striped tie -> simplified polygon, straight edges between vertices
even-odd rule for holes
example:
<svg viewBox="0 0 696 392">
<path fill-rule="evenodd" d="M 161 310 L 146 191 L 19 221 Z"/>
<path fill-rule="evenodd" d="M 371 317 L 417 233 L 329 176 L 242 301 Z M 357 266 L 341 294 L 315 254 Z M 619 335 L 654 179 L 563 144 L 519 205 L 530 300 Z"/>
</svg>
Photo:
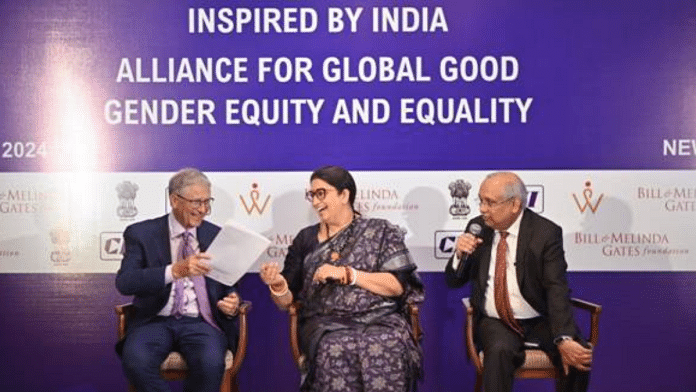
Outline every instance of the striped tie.
<svg viewBox="0 0 696 392">
<path fill-rule="evenodd" d="M 184 314 L 187 302 L 184 292 L 185 283 L 183 278 L 175 280 L 175 289 L 173 306 L 172 311 L 172 315 L 179 319 Z M 194 253 L 191 240 L 192 234 L 186 230 L 182 235 L 182 245 L 180 255 L 180 261 L 184 260 Z"/>
<path fill-rule="evenodd" d="M 522 329 L 514 317 L 510 304 L 506 275 L 507 275 L 506 269 L 507 265 L 506 261 L 508 248 L 506 238 L 509 233 L 501 230 L 500 235 L 500 240 L 497 247 L 494 281 L 494 300 L 496 308 L 501 320 L 510 328 L 521 336 L 523 336 Z"/>
</svg>

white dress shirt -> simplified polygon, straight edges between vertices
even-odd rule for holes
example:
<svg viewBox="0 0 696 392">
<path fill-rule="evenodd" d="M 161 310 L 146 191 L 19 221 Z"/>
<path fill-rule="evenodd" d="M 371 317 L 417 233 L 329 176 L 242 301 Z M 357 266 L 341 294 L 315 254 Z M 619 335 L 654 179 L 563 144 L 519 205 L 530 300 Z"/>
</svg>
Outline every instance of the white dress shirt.
<svg viewBox="0 0 696 392">
<path fill-rule="evenodd" d="M 511 226 L 507 229 L 508 235 L 506 240 L 508 247 L 508 251 L 506 257 L 506 278 L 511 308 L 516 319 L 527 319 L 541 316 L 522 296 L 517 279 L 516 268 L 517 244 L 519 237 L 520 222 L 523 214 L 521 213 Z M 496 231 L 493 238 L 486 291 L 484 295 L 484 308 L 485 312 L 489 317 L 500 318 L 495 305 L 494 296 L 494 282 L 497 247 L 501 237 L 499 232 Z M 452 265 L 453 269 L 457 269 L 460 261 L 455 252 Z"/>
<path fill-rule="evenodd" d="M 171 212 L 168 219 L 169 223 L 171 258 L 173 263 L 177 262 L 182 253 L 183 243 L 183 235 L 186 230 L 176 219 Z M 187 277 L 182 278 L 184 285 L 184 295 L 185 300 L 184 316 L 198 317 L 199 313 L 197 299 L 194 289 L 193 282 Z M 171 314 L 174 301 L 175 287 L 173 283 L 168 301 L 158 314 L 161 316 L 170 316 Z M 172 271 L 172 264 L 168 264 L 165 270 L 165 285 L 175 281 Z M 199 246 L 196 234 L 196 229 L 189 230 L 192 234 L 191 245 L 194 250 L 198 252 Z"/>
</svg>

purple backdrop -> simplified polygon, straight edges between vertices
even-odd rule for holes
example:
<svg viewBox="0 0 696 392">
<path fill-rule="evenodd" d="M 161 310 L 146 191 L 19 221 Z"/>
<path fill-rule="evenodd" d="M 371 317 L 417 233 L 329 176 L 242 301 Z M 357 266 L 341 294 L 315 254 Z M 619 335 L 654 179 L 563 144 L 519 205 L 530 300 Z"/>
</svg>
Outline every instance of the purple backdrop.
<svg viewBox="0 0 696 392">
<path fill-rule="evenodd" d="M 113 306 L 127 300 L 116 293 L 111 274 L 79 275 L 44 274 L 10 275 L 0 275 L 0 285 L 5 293 L 0 304 L 0 355 L 3 365 L 0 369 L 0 377 L 8 390 L 19 392 L 51 391 L 62 392 L 107 392 L 128 390 L 113 346 L 115 339 L 115 317 Z M 696 374 L 692 371 L 696 362 L 696 273 L 573 273 L 568 276 L 575 296 L 600 303 L 604 307 L 590 390 L 611 392 L 696 391 Z M 445 286 L 443 273 L 423 273 L 427 294 L 421 318 L 424 327 L 425 377 L 419 390 L 423 392 L 450 391 L 469 391 L 473 389 L 474 373 L 472 365 L 467 362 L 463 344 L 461 297 L 468 295 L 468 287 L 452 290 Z M 300 377 L 291 360 L 288 338 L 287 316 L 275 308 L 257 274 L 247 274 L 241 282 L 241 293 L 254 304 L 250 319 L 249 351 L 239 376 L 239 384 L 242 391 L 296 391 Z M 554 390 L 551 382 L 527 380 L 518 382 L 516 391 Z"/>
<path fill-rule="evenodd" d="M 55 0 L 13 1 L 0 1 L 0 130 L 3 153 L 12 154 L 6 147 L 31 142 L 49 146 L 45 158 L 7 157 L 0 159 L 0 172 L 103 171 L 172 171 L 189 164 L 207 171 L 271 171 L 310 170 L 330 162 L 355 170 L 619 169 L 692 170 L 696 162 L 696 150 L 682 156 L 665 156 L 662 141 L 681 139 L 695 143 L 694 71 L 696 67 L 696 1 L 658 1 L 545 0 L 530 4 L 508 0 L 411 2 L 413 7 L 444 7 L 450 29 L 448 33 L 374 34 L 364 27 L 357 33 L 190 35 L 185 30 L 187 6 L 267 7 L 308 6 L 324 12 L 328 6 L 373 7 L 376 2 L 334 1 L 203 1 Z M 114 305 L 128 300 L 117 295 L 111 274 L 0 274 L 3 295 L 0 304 L 0 377 L 7 390 L 77 392 L 127 390 L 113 346 L 115 339 Z M 576 295 L 605 306 L 591 385 L 592 391 L 696 391 L 696 273 L 572 273 L 569 278 Z M 325 112 L 319 124 L 294 124 L 270 126 L 199 126 L 107 125 L 102 112 L 107 99 L 210 98 L 220 101 L 229 98 L 388 98 L 394 106 L 400 97 L 474 97 L 515 96 L 535 98 L 528 123 L 468 125 L 404 125 L 393 119 L 385 124 L 333 125 Z M 429 83 L 281 83 L 141 85 L 114 82 L 120 58 L 308 56 L 318 69 L 323 58 L 346 55 L 354 59 L 364 56 L 423 57 L 429 74 L 437 75 L 437 60 L 444 56 L 514 56 L 520 61 L 520 76 L 515 82 Z M 464 357 L 460 298 L 469 290 L 448 290 L 441 273 L 424 273 L 428 297 L 422 313 L 426 372 L 421 391 L 469 391 L 473 385 L 473 370 Z M 242 280 L 242 294 L 252 302 L 250 348 L 239 378 L 243 391 L 295 391 L 300 378 L 290 362 L 286 316 L 276 310 L 255 273 Z M 72 138 L 91 143 L 86 150 L 98 157 L 90 168 L 76 167 L 78 149 L 61 143 Z M 74 120 L 94 116 L 94 121 L 80 129 L 65 126 L 63 115 Z M 540 381 L 521 382 L 519 391 L 538 391 Z M 66 87 L 72 94 L 59 94 Z"/>
<path fill-rule="evenodd" d="M 59 119 L 77 117 L 85 121 L 99 158 L 94 169 L 110 171 L 170 171 L 191 163 L 207 171 L 260 171 L 311 170 L 332 161 L 355 170 L 451 170 L 500 168 L 519 169 L 691 169 L 696 162 L 695 153 L 665 157 L 662 140 L 693 139 L 696 110 L 693 100 L 693 71 L 696 66 L 695 3 L 689 0 L 663 2 L 626 0 L 614 1 L 546 0 L 530 5 L 507 0 L 481 1 L 413 1 L 406 4 L 416 9 L 442 7 L 449 31 L 401 33 L 373 33 L 370 28 L 371 8 L 393 4 L 341 0 L 290 2 L 280 0 L 135 2 L 127 0 L 26 1 L 0 2 L 0 46 L 4 54 L 0 69 L 0 126 L 7 142 L 47 142 L 47 156 L 39 159 L 0 159 L 0 171 L 58 171 L 75 169 L 74 161 L 58 159 L 61 154 L 72 154 L 75 149 L 61 144 L 75 131 L 56 125 Z M 291 33 L 189 34 L 186 23 L 188 7 L 312 7 L 320 17 L 317 30 L 310 34 Z M 526 124 L 518 120 L 493 124 L 401 124 L 397 102 L 403 97 L 469 99 L 503 97 L 534 98 Z M 151 58 L 244 57 L 249 59 L 248 83 L 116 83 L 121 58 L 142 58 L 147 77 Z M 109 125 L 103 112 L 109 99 L 168 99 L 210 99 L 216 102 L 217 125 Z M 245 99 L 282 98 L 327 99 L 318 124 L 226 125 L 224 119 L 224 101 L 229 98 Z M 422 58 L 430 82 L 327 82 L 322 76 L 322 61 L 330 56 L 349 57 L 353 77 L 361 57 Z M 483 80 L 446 82 L 439 77 L 439 61 L 444 57 L 514 56 L 519 62 L 519 75 L 513 82 Z M 385 124 L 332 124 L 333 107 L 338 98 L 386 98 L 392 103 L 392 117 Z M 313 82 L 255 80 L 258 57 L 311 58 Z M 357 32 L 327 33 L 326 12 L 328 7 L 365 7 Z M 72 86 L 80 93 L 67 102 L 59 92 Z M 481 154 L 481 147 L 493 143 L 500 147 Z M 441 153 L 451 147 L 457 154 Z M 526 154 L 510 154 L 523 149 Z"/>
</svg>

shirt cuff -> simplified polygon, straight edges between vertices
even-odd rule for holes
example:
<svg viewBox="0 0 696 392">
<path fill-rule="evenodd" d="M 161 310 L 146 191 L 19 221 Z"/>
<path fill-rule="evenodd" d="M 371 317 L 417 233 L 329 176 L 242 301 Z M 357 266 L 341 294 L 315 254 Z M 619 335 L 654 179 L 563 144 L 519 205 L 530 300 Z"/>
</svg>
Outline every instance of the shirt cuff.
<svg viewBox="0 0 696 392">
<path fill-rule="evenodd" d="M 457 256 L 456 250 L 455 250 L 452 257 L 452 269 L 456 271 L 459 265 L 460 261 L 460 257 Z"/>
<path fill-rule="evenodd" d="M 572 340 L 574 339 L 570 336 L 566 335 L 561 335 L 554 339 L 553 342 L 556 346 L 557 345 L 566 340 Z"/>
<path fill-rule="evenodd" d="M 173 282 L 174 280 L 174 278 L 172 270 L 172 265 L 170 264 L 166 266 L 165 271 L 165 277 L 164 275 L 165 281 L 165 285 Z"/>
</svg>

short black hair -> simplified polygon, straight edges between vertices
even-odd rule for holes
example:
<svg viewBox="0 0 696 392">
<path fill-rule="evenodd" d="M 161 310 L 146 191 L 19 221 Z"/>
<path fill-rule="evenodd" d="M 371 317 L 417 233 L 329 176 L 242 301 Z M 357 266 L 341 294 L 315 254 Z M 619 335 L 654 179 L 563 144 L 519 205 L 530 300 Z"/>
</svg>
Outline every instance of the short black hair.
<svg viewBox="0 0 696 392">
<path fill-rule="evenodd" d="M 357 190 L 355 181 L 349 171 L 344 168 L 339 166 L 329 165 L 330 166 L 325 166 L 318 169 L 313 172 L 310 178 L 310 182 L 316 179 L 320 179 L 326 182 L 335 188 L 340 194 L 343 190 L 348 189 L 349 193 L 349 203 L 353 211 L 357 212 L 354 207 L 354 203 Z"/>
</svg>

